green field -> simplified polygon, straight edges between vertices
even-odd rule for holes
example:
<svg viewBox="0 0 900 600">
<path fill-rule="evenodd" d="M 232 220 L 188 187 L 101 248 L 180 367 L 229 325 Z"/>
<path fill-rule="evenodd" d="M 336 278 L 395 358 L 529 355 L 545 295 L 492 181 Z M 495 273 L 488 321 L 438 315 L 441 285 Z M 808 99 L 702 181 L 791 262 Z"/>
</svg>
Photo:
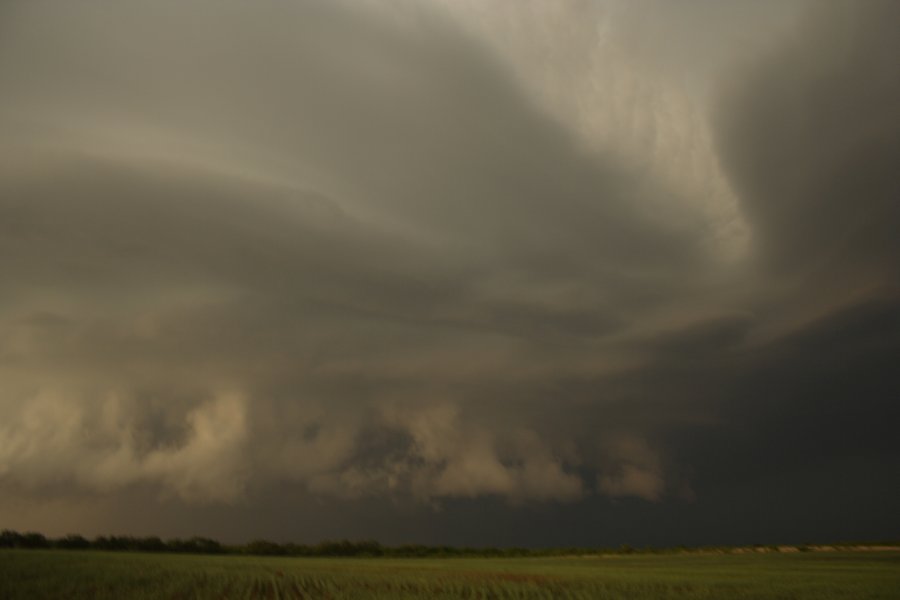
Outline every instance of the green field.
<svg viewBox="0 0 900 600">
<path fill-rule="evenodd" d="M 331 598 L 592 598 L 615 599 L 754 599 L 779 600 L 798 599 L 895 600 L 900 598 L 900 552 L 826 552 L 723 555 L 701 554 L 544 558 L 352 559 L 177 555 L 45 550 L 0 550 L 0 597 L 5 600 L 163 598 L 170 599 Z"/>
</svg>

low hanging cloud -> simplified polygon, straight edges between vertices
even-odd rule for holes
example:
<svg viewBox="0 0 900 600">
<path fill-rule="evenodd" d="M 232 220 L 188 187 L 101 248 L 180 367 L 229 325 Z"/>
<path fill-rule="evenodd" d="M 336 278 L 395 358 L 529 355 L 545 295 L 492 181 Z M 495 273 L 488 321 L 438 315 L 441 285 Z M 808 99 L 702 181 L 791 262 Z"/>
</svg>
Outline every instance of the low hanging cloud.
<svg viewBox="0 0 900 600">
<path fill-rule="evenodd" d="M 71 391 L 43 390 L 21 404 L 21 413 L 12 414 L 3 428 L 0 456 L 8 478 L 29 488 L 39 488 L 47 484 L 71 483 L 106 491 L 145 481 L 156 483 L 187 500 L 208 501 L 234 501 L 242 492 L 243 454 L 247 431 L 244 402 L 238 397 L 228 394 L 211 399 L 184 415 L 177 442 L 154 443 L 152 428 L 134 422 L 141 411 L 135 409 L 134 404 L 113 393 L 96 401 L 74 397 Z M 171 430 L 160 433 L 172 434 Z"/>
<path fill-rule="evenodd" d="M 665 489 L 665 484 L 659 457 L 642 439 L 625 436 L 619 436 L 611 439 L 606 451 L 614 466 L 606 473 L 598 476 L 598 489 L 612 497 L 635 496 L 651 500 L 659 500 Z"/>
<path fill-rule="evenodd" d="M 802 383 L 831 372 L 814 358 L 833 351 L 859 367 L 900 338 L 866 338 L 866 327 L 896 315 L 897 87 L 892 2 L 765 4 L 755 8 L 655 5 L 671 25 L 644 45 L 645 34 L 661 28 L 657 14 L 628 3 L 318 2 L 91 2 L 75 5 L 49 1 L 5 3 L 0 14 L 0 486 L 26 497 L 113 496 L 146 487 L 160 503 L 254 505 L 288 487 L 311 497 L 358 503 L 382 499 L 431 505 L 499 499 L 518 507 L 606 498 L 655 502 L 701 497 L 741 465 L 778 466 L 740 435 L 742 424 L 768 431 L 779 414 L 799 414 L 809 407 Z M 824 440 L 836 425 L 824 414 L 807 422 L 809 439 Z M 765 380 L 780 382 L 770 395 L 755 394 Z M 875 419 L 889 409 L 872 399 L 868 411 Z"/>
</svg>

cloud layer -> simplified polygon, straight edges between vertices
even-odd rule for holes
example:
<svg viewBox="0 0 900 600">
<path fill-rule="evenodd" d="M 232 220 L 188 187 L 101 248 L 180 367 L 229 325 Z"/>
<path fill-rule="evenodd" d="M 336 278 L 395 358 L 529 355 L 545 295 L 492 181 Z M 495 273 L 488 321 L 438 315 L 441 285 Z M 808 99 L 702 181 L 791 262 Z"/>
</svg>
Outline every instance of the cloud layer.
<svg viewBox="0 0 900 600">
<path fill-rule="evenodd" d="M 899 18 L 894 2 L 777 3 L 635 7 L 629 3 L 323 2 L 93 2 L 10 2 L 0 9 L 0 390 L 0 507 L 27 498 L 124 498 L 146 488 L 148 506 L 259 506 L 287 493 L 357 505 L 395 502 L 384 514 L 401 521 L 409 503 L 439 512 L 457 504 L 500 501 L 514 513 L 559 503 L 585 507 L 599 501 L 684 504 L 790 472 L 858 461 L 878 470 L 897 465 L 897 450 L 881 437 L 900 387 L 885 358 L 898 347 L 897 224 L 900 86 L 891 62 L 899 49 L 888 25 Z"/>
</svg>

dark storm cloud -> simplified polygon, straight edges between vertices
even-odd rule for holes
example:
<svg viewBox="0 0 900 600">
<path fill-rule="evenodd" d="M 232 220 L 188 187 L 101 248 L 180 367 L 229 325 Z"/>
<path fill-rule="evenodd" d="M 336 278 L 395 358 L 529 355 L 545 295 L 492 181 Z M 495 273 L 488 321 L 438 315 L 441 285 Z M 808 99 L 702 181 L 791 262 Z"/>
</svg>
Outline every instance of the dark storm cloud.
<svg viewBox="0 0 900 600">
<path fill-rule="evenodd" d="M 891 2 L 814 6 L 785 40 L 744 43 L 706 62 L 690 59 L 727 43 L 723 37 L 690 35 L 708 21 L 728 31 L 784 30 L 775 4 L 745 13 L 690 4 L 652 44 L 638 44 L 641 34 L 661 27 L 654 13 L 614 2 L 557 7 L 562 30 L 544 26 L 543 6 L 492 5 L 481 17 L 472 3 L 96 3 L 12 2 L 0 10 L 0 136 L 0 505 L 28 527 L 63 528 L 51 515 L 69 498 L 66 514 L 96 531 L 124 525 L 112 509 L 105 524 L 85 498 L 154 508 L 159 529 L 179 532 L 197 520 L 195 503 L 250 518 L 256 508 L 287 515 L 291 501 L 335 524 L 345 509 L 384 516 L 385 530 L 358 523 L 358 532 L 385 537 L 392 525 L 431 518 L 434 538 L 450 539 L 467 510 L 493 515 L 501 504 L 526 519 L 544 510 L 565 527 L 576 527 L 553 503 L 633 514 L 635 500 L 676 507 L 813 466 L 864 464 L 877 471 L 897 460 L 884 435 L 898 389 L 886 358 L 897 349 L 896 239 L 897 77 L 887 65 L 897 49 L 886 23 L 897 14 Z M 712 135 L 701 108 L 684 109 L 663 91 L 681 76 L 703 83 L 685 95 L 716 89 Z M 203 533 L 253 537 L 253 530 L 217 521 L 207 514 Z M 519 41 L 531 38 L 549 62 L 541 72 Z M 569 73 L 552 63 L 587 49 L 593 53 Z M 602 20 L 607 29 L 575 26 L 579 14 Z M 585 113 L 565 114 L 571 96 Z"/>
<path fill-rule="evenodd" d="M 896 268 L 898 208 L 896 200 L 900 191 L 900 177 L 895 166 L 900 155 L 900 78 L 895 67 L 899 44 L 891 30 L 900 13 L 900 7 L 894 2 L 868 1 L 859 3 L 835 2 L 815 7 L 794 38 L 780 45 L 760 60 L 734 70 L 721 103 L 718 134 L 722 160 L 755 227 L 766 264 L 774 269 L 827 270 L 842 262 L 845 268 Z"/>
<path fill-rule="evenodd" d="M 318 492 L 350 495 L 380 493 L 396 485 L 420 495 L 572 497 L 582 494 L 581 482 L 563 467 L 571 451 L 553 447 L 526 417 L 460 406 L 487 396 L 472 379 L 511 397 L 558 337 L 589 337 L 627 325 L 624 302 L 653 306 L 670 283 L 651 274 L 701 259 L 685 232 L 671 231 L 640 214 L 634 197 L 653 190 L 614 162 L 594 162 L 530 103 L 484 54 L 425 12 L 419 25 L 428 33 L 428 42 L 339 8 L 304 5 L 252 9 L 238 3 L 216 17 L 221 28 L 200 33 L 200 14 L 190 14 L 165 31 L 171 45 L 153 45 L 149 38 L 172 12 L 159 6 L 124 9 L 101 3 L 67 22 L 42 4 L 19 15 L 24 27 L 6 44 L 34 51 L 32 73 L 8 69 L 10 114 L 37 115 L 8 153 L 13 158 L 4 179 L 4 270 L 18 283 L 8 315 L 10 382 L 21 380 L 20 419 L 35 426 L 11 434 L 10 469 L 28 483 L 39 483 L 42 469 L 88 484 L 158 480 L 188 499 L 233 500 L 256 472 L 271 470 L 274 478 L 296 477 Z M 296 161 L 302 171 L 311 163 L 364 205 L 297 187 L 290 169 Z M 403 434 L 364 462 L 360 440 L 373 438 L 373 427 Z M 143 429 L 148 405 L 165 414 L 158 426 L 181 422 L 182 439 Z M 37 451 L 42 433 L 67 429 L 56 453 Z M 81 435 L 110 414 L 106 435 Z M 239 17 L 239 38 L 218 39 Z M 54 49 L 32 45 L 53 32 Z M 347 44 L 327 44 L 322 28 Z M 632 282 L 635 266 L 652 273 Z M 58 120 L 62 133 L 36 120 Z M 281 18 L 296 22 L 299 30 L 279 26 Z M 44 315 L 61 325 L 43 326 Z"/>
<path fill-rule="evenodd" d="M 890 424 L 896 421 L 900 382 L 891 361 L 900 348 L 897 246 L 900 143 L 900 76 L 893 65 L 900 45 L 889 24 L 900 18 L 897 3 L 876 1 L 856 3 L 841 2 L 816 4 L 793 36 L 755 61 L 736 68 L 726 79 L 717 110 L 719 153 L 753 226 L 762 285 L 768 284 L 770 298 L 758 307 L 760 323 L 739 355 L 712 363 L 727 374 L 711 378 L 716 395 L 728 400 L 717 404 L 724 425 L 695 439 L 689 460 L 709 487 L 750 486 L 785 488 L 784 478 L 806 479 L 795 491 L 805 497 L 824 482 L 852 478 L 858 492 L 856 500 L 819 498 L 822 503 L 847 506 L 862 505 L 879 495 L 896 496 L 896 478 L 874 474 L 896 471 L 899 455 Z M 706 455 L 709 446 L 720 448 L 715 457 Z M 772 337 L 774 328 L 785 334 Z"/>
</svg>

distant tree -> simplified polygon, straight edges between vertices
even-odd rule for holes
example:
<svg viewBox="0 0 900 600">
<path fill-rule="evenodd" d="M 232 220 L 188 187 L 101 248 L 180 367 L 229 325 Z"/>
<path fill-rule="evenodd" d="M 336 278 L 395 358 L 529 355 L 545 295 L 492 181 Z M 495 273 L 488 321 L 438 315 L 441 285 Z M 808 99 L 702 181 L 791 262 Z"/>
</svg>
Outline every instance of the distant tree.
<svg viewBox="0 0 900 600">
<path fill-rule="evenodd" d="M 265 540 L 255 540 L 246 545 L 244 548 L 245 553 L 256 555 L 282 555 L 286 554 L 286 549 L 282 546 L 273 542 Z"/>
<path fill-rule="evenodd" d="M 46 548 L 50 547 L 50 543 L 44 535 L 36 532 L 26 532 L 21 536 L 20 547 L 27 548 Z"/>
<path fill-rule="evenodd" d="M 12 548 L 16 547 L 20 547 L 22 536 L 21 534 L 13 530 L 6 529 L 0 532 L 0 547 Z"/>
<path fill-rule="evenodd" d="M 144 552 L 165 552 L 169 550 L 168 546 L 158 537 L 152 536 L 150 537 L 141 538 L 137 540 L 137 549 Z"/>
<path fill-rule="evenodd" d="M 75 534 L 70 534 L 55 541 L 54 545 L 59 548 L 64 549 L 87 549 L 91 547 L 91 542 L 83 536 Z"/>
<path fill-rule="evenodd" d="M 213 539 L 202 537 L 194 537 L 189 540 L 189 543 L 192 549 L 192 552 L 208 554 L 219 554 L 224 551 L 222 545 L 217 541 Z"/>
</svg>

